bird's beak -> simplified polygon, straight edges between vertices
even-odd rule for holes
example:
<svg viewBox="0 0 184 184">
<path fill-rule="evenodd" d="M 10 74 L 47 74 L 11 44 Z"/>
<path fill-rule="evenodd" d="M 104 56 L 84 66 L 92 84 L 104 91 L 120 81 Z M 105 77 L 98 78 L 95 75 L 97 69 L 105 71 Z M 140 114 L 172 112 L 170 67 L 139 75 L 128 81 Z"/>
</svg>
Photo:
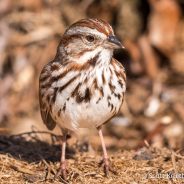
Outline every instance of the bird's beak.
<svg viewBox="0 0 184 184">
<path fill-rule="evenodd" d="M 112 35 L 110 35 L 107 40 L 108 40 L 108 41 L 113 48 L 115 49 L 124 48 L 124 47 L 121 43 L 116 36 Z"/>
</svg>

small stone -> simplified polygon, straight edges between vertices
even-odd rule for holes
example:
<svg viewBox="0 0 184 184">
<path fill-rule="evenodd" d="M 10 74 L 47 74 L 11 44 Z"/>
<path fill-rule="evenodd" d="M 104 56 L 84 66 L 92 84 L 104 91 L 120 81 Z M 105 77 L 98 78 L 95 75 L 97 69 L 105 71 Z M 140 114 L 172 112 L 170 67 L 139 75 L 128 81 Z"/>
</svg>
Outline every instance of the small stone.
<svg viewBox="0 0 184 184">
<path fill-rule="evenodd" d="M 144 147 L 142 148 L 136 152 L 136 153 L 133 159 L 138 160 L 150 160 L 154 158 L 153 155 L 150 150 Z"/>
</svg>

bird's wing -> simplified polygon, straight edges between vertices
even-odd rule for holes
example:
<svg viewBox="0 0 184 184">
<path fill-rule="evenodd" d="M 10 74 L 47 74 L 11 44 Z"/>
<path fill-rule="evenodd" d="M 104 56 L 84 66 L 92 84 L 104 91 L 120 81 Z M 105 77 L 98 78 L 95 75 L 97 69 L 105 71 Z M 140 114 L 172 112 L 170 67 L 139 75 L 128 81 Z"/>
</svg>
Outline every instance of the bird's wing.
<svg viewBox="0 0 184 184">
<path fill-rule="evenodd" d="M 53 130 L 55 128 L 56 124 L 56 123 L 53 119 L 50 113 L 50 108 L 47 107 L 49 106 L 45 106 L 45 105 L 42 100 L 43 100 L 40 95 L 39 93 L 39 98 L 40 108 L 41 116 L 44 123 L 47 127 L 49 130 Z"/>
<path fill-rule="evenodd" d="M 42 90 L 48 91 L 47 89 L 43 89 L 43 86 L 41 84 L 43 79 L 47 80 L 46 79 L 48 75 L 48 83 L 50 82 L 49 80 L 49 76 L 50 70 L 49 72 L 50 67 L 47 65 L 48 66 L 44 67 L 40 75 L 40 79 L 39 83 L 40 81 L 39 88 L 39 100 L 41 116 L 44 123 L 46 125 L 48 129 L 53 130 L 55 128 L 56 124 L 56 123 L 53 119 L 51 115 L 51 107 L 49 98 L 47 98 L 43 95 L 41 93 Z M 52 96 L 52 94 L 48 94 L 48 96 Z"/>
</svg>

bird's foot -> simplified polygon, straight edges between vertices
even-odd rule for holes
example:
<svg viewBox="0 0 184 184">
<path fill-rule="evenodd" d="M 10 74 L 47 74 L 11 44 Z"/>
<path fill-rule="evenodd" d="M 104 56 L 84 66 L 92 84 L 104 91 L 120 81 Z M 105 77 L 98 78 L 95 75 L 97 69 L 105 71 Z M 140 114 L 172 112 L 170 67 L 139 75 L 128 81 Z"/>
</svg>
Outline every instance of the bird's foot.
<svg viewBox="0 0 184 184">
<path fill-rule="evenodd" d="M 65 180 L 66 182 L 67 178 L 67 173 L 66 162 L 64 161 L 65 162 L 61 162 L 59 170 L 56 174 L 54 178 L 55 179 L 61 176 L 63 180 Z"/>
<path fill-rule="evenodd" d="M 104 173 L 107 178 L 109 176 L 109 172 L 113 172 L 111 173 L 116 174 L 118 173 L 114 170 L 112 168 L 109 162 L 109 159 L 107 158 L 103 158 L 103 159 L 99 164 L 99 166 L 103 166 L 104 170 Z"/>
</svg>

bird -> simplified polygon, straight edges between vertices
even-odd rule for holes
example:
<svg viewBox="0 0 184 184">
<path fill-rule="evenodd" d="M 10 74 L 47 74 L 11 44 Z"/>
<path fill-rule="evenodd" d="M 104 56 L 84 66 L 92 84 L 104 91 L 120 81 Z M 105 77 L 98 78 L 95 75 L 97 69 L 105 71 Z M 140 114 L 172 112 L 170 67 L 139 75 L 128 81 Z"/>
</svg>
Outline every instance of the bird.
<svg viewBox="0 0 184 184">
<path fill-rule="evenodd" d="M 54 59 L 46 64 L 41 71 L 39 81 L 39 101 L 42 120 L 49 130 L 53 130 L 57 125 L 61 130 L 62 135 L 61 148 L 61 157 L 59 173 L 66 180 L 66 161 L 65 156 L 66 149 L 67 135 L 71 133 L 77 133 L 80 127 L 81 128 L 97 129 L 101 142 L 103 153 L 103 162 L 105 174 L 108 174 L 110 168 L 109 163 L 109 159 L 106 148 L 102 131 L 102 127 L 112 118 L 118 113 L 123 102 L 126 89 L 126 74 L 123 65 L 113 57 L 113 51 L 116 49 L 120 49 L 124 48 L 122 44 L 114 33 L 113 28 L 106 21 L 99 19 L 86 18 L 78 21 L 69 26 L 61 37 Z"/>
</svg>

